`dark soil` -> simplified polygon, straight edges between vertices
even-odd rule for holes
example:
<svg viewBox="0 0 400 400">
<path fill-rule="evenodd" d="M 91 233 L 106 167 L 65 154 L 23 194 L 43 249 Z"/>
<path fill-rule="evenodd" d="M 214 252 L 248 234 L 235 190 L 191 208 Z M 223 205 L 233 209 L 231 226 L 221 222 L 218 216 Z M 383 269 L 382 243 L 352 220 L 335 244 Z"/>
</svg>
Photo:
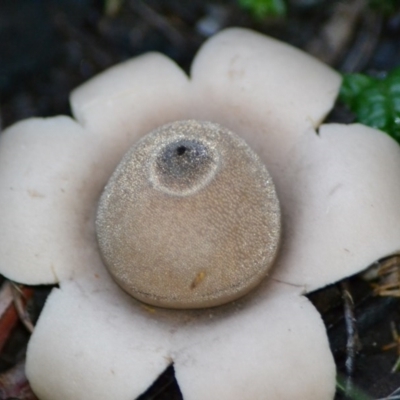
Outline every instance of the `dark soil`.
<svg viewBox="0 0 400 400">
<path fill-rule="evenodd" d="M 367 71 L 374 74 L 379 74 L 400 65 L 400 9 L 385 16 L 380 10 L 372 10 L 364 0 L 354 0 L 343 2 L 331 0 L 290 0 L 287 18 L 257 20 L 238 6 L 237 1 L 181 0 L 152 0 L 146 1 L 126 0 L 112 13 L 106 13 L 104 1 L 86 0 L 0 0 L 0 114 L 3 128 L 21 119 L 33 116 L 50 116 L 70 113 L 68 97 L 71 90 L 92 76 L 112 65 L 147 51 L 160 51 L 173 59 L 187 72 L 193 56 L 208 36 L 226 27 L 233 26 L 247 27 L 284 40 L 313 54 L 342 71 Z M 400 372 L 391 373 L 391 369 L 400 355 L 395 349 L 383 352 L 382 347 L 393 341 L 391 323 L 400 328 L 400 298 L 374 296 L 370 285 L 357 276 L 347 281 L 309 296 L 321 312 L 326 323 L 331 344 L 342 382 L 363 391 L 364 397 L 354 393 L 347 398 L 362 399 L 386 398 L 400 386 Z M 14 331 L 0 357 L 0 371 L 6 371 L 23 358 L 28 336 L 22 325 Z M 140 400 L 182 399 L 171 366 Z M 343 40 L 331 41 L 324 33 L 328 28 L 333 29 L 341 17 L 348 30 Z M 43 304 L 48 288 L 36 288 L 32 305 L 36 317 Z M 345 123 L 354 117 L 338 105 L 328 119 Z M 350 325 L 349 306 L 354 311 L 355 326 Z M 344 301 L 345 293 L 349 293 L 354 301 Z M 337 400 L 346 398 L 338 391 Z"/>
</svg>

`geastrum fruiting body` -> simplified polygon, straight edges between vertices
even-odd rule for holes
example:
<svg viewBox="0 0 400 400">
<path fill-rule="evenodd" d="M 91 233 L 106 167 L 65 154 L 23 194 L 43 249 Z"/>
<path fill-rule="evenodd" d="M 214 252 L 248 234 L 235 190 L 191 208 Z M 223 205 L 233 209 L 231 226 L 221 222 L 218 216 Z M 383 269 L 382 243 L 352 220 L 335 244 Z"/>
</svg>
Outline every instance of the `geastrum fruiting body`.
<svg viewBox="0 0 400 400">
<path fill-rule="evenodd" d="M 152 305 L 175 308 L 203 308 L 223 304 L 238 298 L 247 293 L 261 282 L 274 262 L 278 248 L 280 236 L 280 213 L 279 204 L 271 177 L 258 157 L 242 139 L 218 125 L 208 122 L 192 121 L 178 121 L 162 127 L 144 137 L 126 154 L 108 183 L 100 200 L 96 221 L 98 241 L 103 260 L 114 278 L 126 291 L 136 298 Z"/>
<path fill-rule="evenodd" d="M 59 283 L 48 299 L 28 346 L 27 374 L 33 389 L 41 400 L 110 400 L 131 400 L 139 396 L 172 363 L 184 400 L 225 399 L 268 399 L 331 400 L 335 391 L 335 367 L 321 318 L 304 294 L 360 271 L 378 259 L 400 251 L 400 184 L 400 148 L 387 135 L 361 125 L 320 125 L 336 98 L 341 77 L 309 56 L 277 41 L 243 29 L 227 29 L 208 41 L 197 54 L 189 79 L 172 61 L 159 54 L 147 54 L 112 68 L 74 91 L 71 98 L 74 119 L 67 117 L 23 121 L 4 131 L 0 139 L 0 271 L 10 279 L 29 284 Z"/>
</svg>

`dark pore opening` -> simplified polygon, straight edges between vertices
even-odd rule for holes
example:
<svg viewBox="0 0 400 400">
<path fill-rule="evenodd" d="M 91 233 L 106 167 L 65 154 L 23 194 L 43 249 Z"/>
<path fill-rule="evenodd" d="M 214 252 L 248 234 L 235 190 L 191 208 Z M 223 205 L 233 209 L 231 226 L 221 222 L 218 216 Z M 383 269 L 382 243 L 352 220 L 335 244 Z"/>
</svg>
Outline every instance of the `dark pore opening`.
<svg viewBox="0 0 400 400">
<path fill-rule="evenodd" d="M 184 146 L 179 146 L 177 149 L 177 153 L 178 155 L 182 155 L 186 152 L 187 148 Z"/>
<path fill-rule="evenodd" d="M 186 138 L 173 141 L 165 145 L 160 151 L 156 161 L 158 179 L 166 187 L 173 188 L 181 190 L 188 189 L 197 185 L 205 178 L 215 165 L 214 158 L 206 143 L 193 139 L 184 139 Z"/>
</svg>

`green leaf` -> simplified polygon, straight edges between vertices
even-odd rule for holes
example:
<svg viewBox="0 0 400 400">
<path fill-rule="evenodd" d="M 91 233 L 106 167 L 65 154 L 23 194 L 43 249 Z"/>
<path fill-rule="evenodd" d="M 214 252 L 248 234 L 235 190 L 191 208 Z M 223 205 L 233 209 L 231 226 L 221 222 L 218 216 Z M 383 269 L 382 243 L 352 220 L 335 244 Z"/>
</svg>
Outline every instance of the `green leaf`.
<svg viewBox="0 0 400 400">
<path fill-rule="evenodd" d="M 400 143 L 400 68 L 396 68 L 382 79 L 374 78 L 360 74 L 349 74 L 345 75 L 341 89 L 339 99 L 350 108 L 351 111 L 355 113 L 357 121 L 369 126 L 379 129 L 386 132 Z"/>
<path fill-rule="evenodd" d="M 369 0 L 370 7 L 387 15 L 389 15 L 394 14 L 396 11 L 400 9 L 399 0 Z"/>
<path fill-rule="evenodd" d="M 346 377 L 342 374 L 339 373 L 337 377 L 336 386 L 338 390 L 338 392 L 344 393 L 346 395 L 346 399 L 353 400 L 373 400 L 373 398 L 367 394 L 362 390 L 359 388 L 355 386 L 351 387 L 346 390 L 347 383 L 346 385 Z"/>
<path fill-rule="evenodd" d="M 247 9 L 258 19 L 262 19 L 269 16 L 282 16 L 286 15 L 286 4 L 284 0 L 238 0 L 239 4 L 242 8 Z"/>
<path fill-rule="evenodd" d="M 350 74 L 344 76 L 342 84 L 340 91 L 340 99 L 351 108 L 354 104 L 353 103 L 359 94 L 366 88 L 372 84 L 373 79 L 365 75 L 361 74 Z"/>
</svg>

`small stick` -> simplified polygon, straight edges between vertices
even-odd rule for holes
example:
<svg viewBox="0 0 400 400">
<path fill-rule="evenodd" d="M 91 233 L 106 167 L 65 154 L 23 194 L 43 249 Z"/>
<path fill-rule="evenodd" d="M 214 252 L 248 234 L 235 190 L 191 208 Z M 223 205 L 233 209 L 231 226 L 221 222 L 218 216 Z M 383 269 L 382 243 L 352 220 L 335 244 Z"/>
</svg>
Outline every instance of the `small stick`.
<svg viewBox="0 0 400 400">
<path fill-rule="evenodd" d="M 143 2 L 135 0 L 129 3 L 130 8 L 134 11 L 156 29 L 163 33 L 169 40 L 173 44 L 179 46 L 184 42 L 184 39 L 179 31 L 169 22 L 167 18 L 158 13 L 149 6 Z"/>
<path fill-rule="evenodd" d="M 20 320 L 29 332 L 33 334 L 34 326 L 28 313 L 26 308 L 26 304 L 28 300 L 32 297 L 33 293 L 33 289 L 26 287 L 22 287 L 12 282 L 12 294 L 14 305 Z"/>
<path fill-rule="evenodd" d="M 354 313 L 354 302 L 351 294 L 349 285 L 348 280 L 340 283 L 342 293 L 342 297 L 344 305 L 344 316 L 346 328 L 347 335 L 346 352 L 347 353 L 346 358 L 345 364 L 347 377 L 346 381 L 345 394 L 351 393 L 353 383 L 352 382 L 352 377 L 354 373 L 355 367 L 355 358 L 360 346 L 359 338 L 356 325 L 356 321 Z"/>
<path fill-rule="evenodd" d="M 12 331 L 16 325 L 18 321 L 18 316 L 15 309 L 13 305 L 12 286 L 11 282 L 5 281 L 1 287 L 0 292 L 0 353 L 8 339 Z"/>
<path fill-rule="evenodd" d="M 392 320 L 391 325 L 391 329 L 393 340 L 393 342 L 383 346 L 382 349 L 384 351 L 390 350 L 394 348 L 398 349 L 397 350 L 397 355 L 399 356 L 393 367 L 391 371 L 392 373 L 397 372 L 399 371 L 400 367 L 400 337 L 395 324 Z"/>
</svg>

